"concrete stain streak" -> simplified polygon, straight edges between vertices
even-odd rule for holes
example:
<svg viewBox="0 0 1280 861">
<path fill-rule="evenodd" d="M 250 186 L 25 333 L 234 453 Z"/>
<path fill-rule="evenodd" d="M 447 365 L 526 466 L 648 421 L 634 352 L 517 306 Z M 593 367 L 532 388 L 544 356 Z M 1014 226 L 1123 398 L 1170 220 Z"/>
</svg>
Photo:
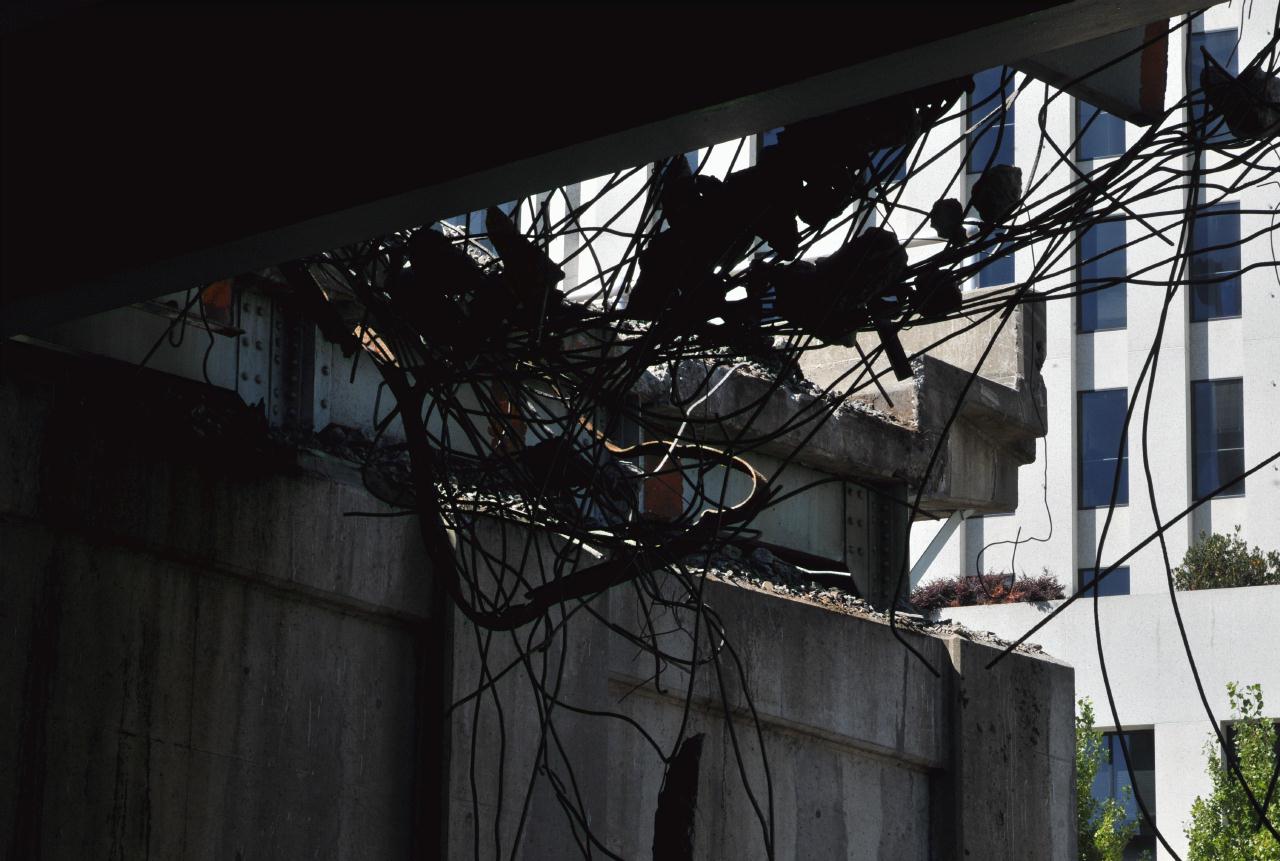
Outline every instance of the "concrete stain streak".
<svg viewBox="0 0 1280 861">
<path fill-rule="evenodd" d="M 49 705 L 57 673 L 62 614 L 61 576 L 62 556 L 55 550 L 50 557 L 32 608 L 32 622 L 23 681 L 22 710 L 17 768 L 17 794 L 9 853 L 10 858 L 38 859 L 41 855 L 43 811 L 47 762 L 46 748 Z"/>
</svg>

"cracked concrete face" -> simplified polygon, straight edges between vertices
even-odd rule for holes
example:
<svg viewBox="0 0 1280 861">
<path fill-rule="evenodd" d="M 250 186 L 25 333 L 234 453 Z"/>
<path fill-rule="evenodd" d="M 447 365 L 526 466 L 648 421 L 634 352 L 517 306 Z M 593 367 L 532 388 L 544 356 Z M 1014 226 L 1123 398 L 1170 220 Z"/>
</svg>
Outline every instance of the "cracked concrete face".
<svg viewBox="0 0 1280 861">
<path fill-rule="evenodd" d="M 1044 313 L 1040 303 L 1020 303 L 1001 326 L 1000 314 L 974 324 L 962 319 L 913 327 L 900 333 L 905 349 L 914 355 L 912 379 L 896 381 L 882 358 L 873 365 L 885 393 L 863 378 L 857 389 L 814 433 L 812 423 L 794 427 L 797 417 L 831 410 L 825 390 L 838 397 L 857 379 L 862 360 L 854 349 L 827 346 L 804 354 L 800 365 L 806 384 L 780 383 L 746 366 L 715 366 L 690 360 L 646 375 L 636 392 L 653 412 L 675 423 L 690 417 L 710 434 L 729 438 L 750 428 L 752 436 L 769 436 L 792 425 L 758 450 L 836 476 L 871 482 L 905 482 L 912 492 L 918 490 L 934 449 L 945 430 L 948 436 L 924 487 L 921 510 L 936 515 L 953 511 L 1006 512 L 1017 507 L 1017 468 L 1035 460 L 1035 442 L 1048 430 L 1045 390 L 1040 371 L 1045 355 Z M 673 390 L 683 399 L 702 399 L 687 415 L 672 405 Z M 746 403 L 760 403 L 759 409 L 742 415 L 737 411 Z"/>
</svg>

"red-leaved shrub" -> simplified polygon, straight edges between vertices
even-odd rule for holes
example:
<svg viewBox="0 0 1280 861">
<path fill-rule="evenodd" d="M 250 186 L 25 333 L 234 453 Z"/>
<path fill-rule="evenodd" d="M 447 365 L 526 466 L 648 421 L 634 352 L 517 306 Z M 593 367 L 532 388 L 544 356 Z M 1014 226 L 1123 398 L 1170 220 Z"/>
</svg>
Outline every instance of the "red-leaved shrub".
<svg viewBox="0 0 1280 861">
<path fill-rule="evenodd" d="M 920 613 L 928 613 L 942 608 L 1020 602 L 1038 602 L 1065 598 L 1063 587 L 1052 573 L 1046 570 L 1039 576 L 1017 578 L 1011 574 L 964 575 L 932 581 L 914 590 L 908 600 Z"/>
</svg>

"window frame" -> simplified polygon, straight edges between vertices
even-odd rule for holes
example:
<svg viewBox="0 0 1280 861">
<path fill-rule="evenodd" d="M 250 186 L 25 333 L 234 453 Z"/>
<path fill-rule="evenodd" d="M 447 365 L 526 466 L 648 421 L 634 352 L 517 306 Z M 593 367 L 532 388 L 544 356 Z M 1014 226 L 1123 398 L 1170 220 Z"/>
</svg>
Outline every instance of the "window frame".
<svg viewBox="0 0 1280 861">
<path fill-rule="evenodd" d="M 1221 721 L 1221 728 L 1223 737 L 1226 742 L 1234 747 L 1237 733 L 1236 726 L 1244 721 L 1240 719 L 1226 719 Z M 1276 728 L 1276 738 L 1274 744 L 1274 754 L 1280 759 L 1280 717 L 1263 717 Z M 1226 747 L 1221 747 L 1219 753 L 1225 763 L 1228 756 Z"/>
<path fill-rule="evenodd" d="M 1108 754 L 1108 761 L 1100 763 L 1098 772 L 1089 790 L 1095 799 L 1113 798 L 1124 806 L 1126 813 L 1125 822 L 1137 820 L 1138 830 L 1125 848 L 1125 858 L 1135 857 L 1142 851 L 1155 848 L 1155 833 L 1151 826 L 1159 823 L 1147 823 L 1132 796 L 1128 805 L 1123 804 L 1121 786 L 1134 786 L 1128 779 L 1130 765 L 1124 762 L 1117 762 L 1116 752 L 1124 753 L 1125 745 L 1118 741 L 1119 736 L 1128 736 L 1127 745 L 1132 755 L 1135 749 L 1133 742 L 1139 735 L 1144 737 L 1144 753 L 1146 749 L 1145 740 L 1149 738 L 1150 768 L 1134 766 L 1135 777 L 1150 773 L 1149 781 L 1143 787 L 1143 801 L 1155 820 L 1157 811 L 1156 741 L 1153 727 L 1125 728 L 1122 732 L 1114 730 L 1102 730 L 1104 748 Z M 1098 785 L 1104 775 L 1108 778 L 1110 785 L 1107 795 L 1098 795 Z"/>
<path fill-rule="evenodd" d="M 1084 404 L 1086 396 L 1118 392 L 1123 393 L 1125 408 L 1127 413 L 1129 400 L 1127 386 L 1103 389 L 1083 390 L 1077 392 L 1076 439 L 1077 510 L 1095 510 L 1108 508 L 1110 501 L 1110 486 L 1107 491 L 1107 500 L 1098 504 L 1085 504 L 1085 471 L 1086 462 L 1084 445 L 1085 437 L 1085 411 Z M 1116 507 L 1127 507 L 1129 500 L 1127 434 L 1125 434 L 1123 453 L 1119 459 L 1123 464 L 1121 486 L 1117 492 Z M 1111 461 L 1115 458 L 1101 458 L 1102 463 Z M 1124 424 L 1122 419 L 1120 430 L 1124 433 Z"/>
<path fill-rule="evenodd" d="M 1237 319 L 1243 316 L 1243 298 L 1240 253 L 1241 240 L 1240 205 L 1238 201 L 1220 201 L 1213 204 L 1197 206 L 1193 227 L 1188 259 L 1188 317 L 1190 322 L 1196 323 L 1222 319 Z M 1235 227 L 1235 244 L 1206 244 L 1204 249 L 1219 249 L 1219 253 L 1234 253 L 1234 269 L 1219 270 L 1212 273 L 1197 273 L 1196 268 L 1197 258 L 1205 258 L 1209 252 L 1203 249 L 1195 233 L 1211 219 L 1223 218 L 1227 213 L 1234 213 Z M 1223 305 L 1221 294 L 1224 289 L 1234 290 L 1236 312 L 1227 314 L 1204 314 L 1197 311 L 1198 307 L 1209 304 L 1197 301 L 1197 294 L 1203 288 L 1216 290 L 1219 306 Z M 1229 272 L 1235 272 L 1230 278 L 1220 277 Z M 1205 275 L 1212 276 L 1205 280 Z"/>
<path fill-rule="evenodd" d="M 762 153 L 766 148 L 776 146 L 778 143 L 779 135 L 785 130 L 786 126 L 779 126 L 757 133 L 754 137 L 754 164 L 759 164 Z"/>
<path fill-rule="evenodd" d="M 893 172 L 890 176 L 885 177 L 883 181 L 887 184 L 895 184 L 904 181 L 907 175 L 907 167 L 912 158 L 913 146 L 908 145 L 877 150 L 871 154 L 871 162 L 867 169 L 869 172 L 876 173 L 880 172 L 886 164 L 896 159 L 898 160 Z"/>
<path fill-rule="evenodd" d="M 987 265 L 978 270 L 975 278 L 977 289 L 982 289 L 1000 287 L 1017 283 L 1016 251 L 1012 249 L 1003 249 L 1006 241 L 1003 229 L 997 229 L 991 233 L 991 238 L 997 240 L 995 247 L 990 249 L 980 249 L 977 253 L 975 259 L 979 262 L 984 261 L 997 254 L 1001 255 L 994 264 Z M 988 280 L 993 272 L 1003 272 L 1003 268 L 1007 263 L 1009 274 L 1008 280 Z"/>
<path fill-rule="evenodd" d="M 1126 276 L 1128 272 L 1127 253 L 1127 220 L 1122 218 L 1114 218 L 1101 220 L 1078 232 L 1076 240 L 1076 272 L 1077 284 L 1081 289 L 1085 288 L 1085 266 L 1101 263 L 1103 259 L 1118 254 L 1120 258 L 1120 268 Z M 1116 282 L 1087 294 L 1077 296 L 1076 311 L 1076 334 L 1088 334 L 1093 332 L 1123 330 L 1127 329 L 1127 277 Z M 1123 321 L 1117 325 L 1096 326 L 1087 329 L 1084 324 L 1084 303 L 1088 300 L 1096 303 L 1101 295 L 1112 290 L 1117 290 L 1121 293 L 1123 308 Z M 1102 225 L 1121 224 L 1121 243 L 1110 250 L 1101 254 L 1096 253 L 1089 259 L 1093 264 L 1087 264 L 1082 248 L 1086 234 Z M 1105 280 L 1105 277 L 1091 276 L 1091 280 Z M 1097 317 L 1096 307 L 1093 316 Z"/>
<path fill-rule="evenodd" d="M 1224 479 L 1219 473 L 1212 487 L 1201 488 L 1199 478 L 1202 453 L 1219 460 L 1225 451 L 1239 451 L 1241 475 L 1246 470 L 1244 428 L 1244 394 L 1242 377 L 1190 380 L 1191 432 L 1191 493 L 1193 502 L 1208 498 L 1208 492 L 1218 487 Z M 1216 392 L 1218 385 L 1232 383 L 1240 385 L 1240 413 L 1239 417 L 1240 435 L 1240 447 L 1236 448 L 1215 448 L 1211 451 L 1200 445 L 1201 421 L 1200 406 L 1201 392 L 1207 390 L 1214 393 L 1213 409 L 1215 416 L 1217 411 Z M 1243 498 L 1247 494 L 1246 479 L 1241 477 L 1224 491 L 1212 498 Z M 1221 432 L 1215 428 L 1210 432 L 1216 436 Z"/>
<path fill-rule="evenodd" d="M 1117 566 L 1099 585 L 1098 598 L 1127 596 L 1131 594 L 1131 568 L 1127 566 Z M 1093 578 L 1089 576 L 1087 581 L 1088 572 L 1097 571 L 1092 567 L 1082 567 L 1077 569 L 1077 589 L 1082 590 L 1090 587 Z M 1123 584 L 1123 591 L 1105 591 L 1109 589 L 1114 590 L 1118 588 L 1116 584 Z M 1092 589 L 1087 594 L 1092 598 Z"/>
<path fill-rule="evenodd" d="M 1189 94 L 1200 90 L 1199 74 L 1192 72 L 1197 68 L 1203 68 L 1199 46 L 1213 35 L 1227 33 L 1235 34 L 1231 39 L 1233 50 L 1225 62 L 1214 57 L 1231 75 L 1238 75 L 1240 30 L 1235 27 L 1220 28 L 1212 30 L 1195 29 L 1194 23 L 1187 33 L 1185 61 L 1186 65 L 1184 73 Z M 1188 120 L 1193 130 L 1202 126 L 1207 100 L 1201 91 L 1188 100 Z M 1222 118 L 1218 117 L 1213 128 L 1218 130 L 1208 135 L 1209 127 L 1204 127 L 1205 143 L 1211 144 L 1233 139 Z M 1203 14 L 1195 16 L 1203 27 Z"/>
<path fill-rule="evenodd" d="M 1127 125 L 1123 119 L 1082 99 L 1075 98 L 1076 161 L 1095 161 L 1118 157 L 1126 151 Z M 1110 151 L 1094 154 L 1086 149 L 1089 133 L 1097 134 L 1099 129 L 1110 126 L 1112 121 L 1119 125 L 1120 137 L 1120 148 L 1116 151 Z M 1096 112 L 1096 116 L 1088 117 L 1083 115 L 1089 111 Z"/>
</svg>

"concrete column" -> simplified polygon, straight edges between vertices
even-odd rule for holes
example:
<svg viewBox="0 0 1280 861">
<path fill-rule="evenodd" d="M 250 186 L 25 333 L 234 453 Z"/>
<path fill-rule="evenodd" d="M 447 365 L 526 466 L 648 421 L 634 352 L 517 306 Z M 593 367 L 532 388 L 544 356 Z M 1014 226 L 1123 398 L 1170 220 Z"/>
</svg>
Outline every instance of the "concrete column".
<svg viewBox="0 0 1280 861">
<path fill-rule="evenodd" d="M 936 857 L 940 859 L 1075 859 L 1077 855 L 1074 808 L 1074 669 L 1041 656 L 1014 654 L 989 670 L 986 665 L 998 653 L 994 648 L 953 636 L 946 642 L 952 669 L 949 722 L 951 744 L 950 767 L 939 779 L 932 814 Z"/>
</svg>

